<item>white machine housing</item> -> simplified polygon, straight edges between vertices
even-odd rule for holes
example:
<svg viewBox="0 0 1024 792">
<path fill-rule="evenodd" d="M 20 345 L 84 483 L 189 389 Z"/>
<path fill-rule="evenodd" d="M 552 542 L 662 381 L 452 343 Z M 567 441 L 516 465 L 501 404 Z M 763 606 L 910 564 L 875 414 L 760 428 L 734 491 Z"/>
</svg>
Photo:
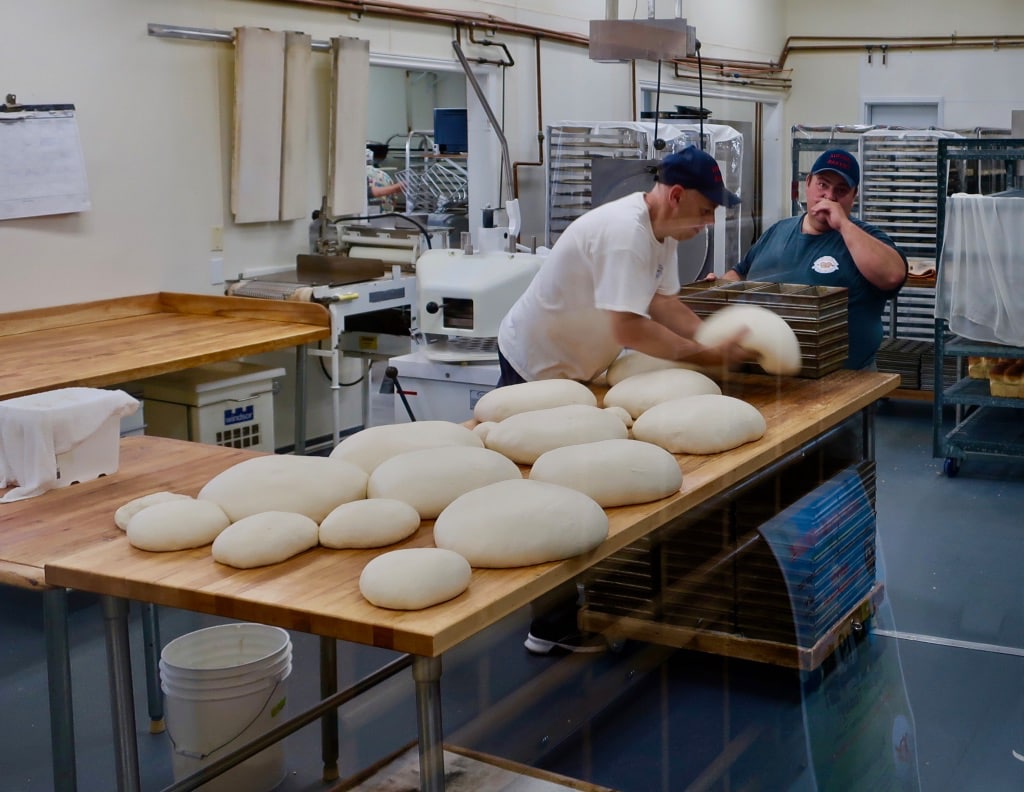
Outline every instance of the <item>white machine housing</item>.
<svg viewBox="0 0 1024 792">
<path fill-rule="evenodd" d="M 466 254 L 460 248 L 425 251 L 416 262 L 417 296 L 419 332 L 429 335 L 481 339 L 496 339 L 501 320 L 529 284 L 544 260 L 542 256 L 530 253 L 493 251 Z"/>
</svg>

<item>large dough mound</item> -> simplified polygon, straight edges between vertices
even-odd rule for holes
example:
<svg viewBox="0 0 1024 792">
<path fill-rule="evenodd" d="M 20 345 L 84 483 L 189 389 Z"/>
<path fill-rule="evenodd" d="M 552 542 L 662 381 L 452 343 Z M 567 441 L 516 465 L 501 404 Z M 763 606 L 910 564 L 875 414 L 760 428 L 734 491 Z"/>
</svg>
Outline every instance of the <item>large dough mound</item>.
<svg viewBox="0 0 1024 792">
<path fill-rule="evenodd" d="M 359 580 L 360 591 L 369 602 L 378 607 L 402 610 L 423 609 L 456 597 L 468 588 L 471 577 L 471 567 L 465 558 L 452 551 L 436 548 L 410 548 L 391 551 L 374 558 L 364 567 Z"/>
<path fill-rule="evenodd" d="M 516 464 L 498 452 L 484 448 L 453 446 L 407 452 L 393 457 L 379 465 L 370 476 L 367 491 L 370 498 L 392 498 L 406 502 L 416 510 L 422 519 L 433 519 L 450 503 L 459 496 L 473 489 L 506 479 L 519 479 L 523 476 Z"/>
<path fill-rule="evenodd" d="M 372 498 L 342 504 L 332 511 L 319 525 L 319 541 L 322 546 L 336 549 L 381 547 L 398 542 L 414 533 L 420 524 L 420 517 L 417 511 L 409 504 L 399 500 L 384 498 Z"/>
<path fill-rule="evenodd" d="M 700 454 L 712 454 L 729 450 L 762 437 L 767 429 L 764 417 L 755 407 L 739 399 L 723 395 L 696 395 L 662 403 L 653 407 L 638 418 L 633 425 L 634 438 L 655 444 L 673 453 Z"/>
<path fill-rule="evenodd" d="M 724 341 L 744 327 L 750 330 L 740 343 L 743 347 L 758 355 L 757 362 L 766 373 L 790 375 L 796 374 L 801 370 L 802 358 L 798 341 L 794 332 L 782 317 L 766 308 L 756 305 L 732 304 L 720 309 L 704 320 L 695 335 L 695 341 L 706 346 L 714 346 Z"/>
<path fill-rule="evenodd" d="M 486 446 L 521 464 L 532 464 L 541 454 L 554 448 L 609 439 L 625 439 L 628 435 L 627 426 L 613 413 L 597 407 L 577 404 L 525 412 L 513 415 L 493 427 L 487 435 Z"/>
<path fill-rule="evenodd" d="M 248 516 L 270 511 L 292 512 L 306 515 L 318 524 L 332 510 L 343 503 L 364 498 L 366 493 L 367 473 L 352 463 L 327 458 L 286 455 L 267 455 L 243 461 L 212 478 L 199 492 L 198 498 L 217 503 L 234 523 Z"/>
<path fill-rule="evenodd" d="M 657 445 L 640 441 L 616 439 L 554 449 L 540 456 L 531 468 L 530 479 L 564 486 L 586 494 L 603 507 L 612 507 L 658 500 L 678 492 L 682 483 L 682 475 L 678 462 L 672 454 Z"/>
<path fill-rule="evenodd" d="M 342 440 L 329 456 L 333 459 L 346 460 L 359 466 L 368 474 L 384 461 L 398 454 L 420 449 L 453 446 L 483 447 L 483 441 L 471 430 L 461 424 L 438 420 L 430 420 L 368 427 Z"/>
<path fill-rule="evenodd" d="M 574 380 L 562 379 L 550 379 L 521 383 L 494 389 L 481 396 L 474 408 L 474 418 L 479 422 L 490 421 L 500 422 L 513 415 L 525 412 L 573 404 L 596 406 L 596 398 L 588 387 Z"/>
<path fill-rule="evenodd" d="M 603 401 L 605 407 L 623 407 L 634 420 L 645 411 L 656 404 L 676 398 L 701 394 L 721 394 L 721 390 L 717 383 L 704 374 L 696 371 L 674 368 L 669 368 L 637 374 L 622 381 L 608 390 Z"/>
<path fill-rule="evenodd" d="M 173 500 L 193 500 L 192 496 L 164 491 L 159 491 L 131 500 L 124 504 L 115 511 L 114 519 L 116 526 L 123 531 L 127 531 L 127 525 L 135 515 L 144 509 L 157 504 Z"/>
<path fill-rule="evenodd" d="M 521 479 L 501 482 L 468 492 L 451 503 L 437 518 L 434 528 L 434 539 L 437 546 L 455 551 L 467 559 L 473 567 L 502 568 L 529 565 L 564 559 L 590 551 L 607 537 L 608 519 L 600 505 L 591 498 L 577 491 L 551 483 Z"/>
<path fill-rule="evenodd" d="M 213 542 L 212 551 L 213 558 L 220 563 L 238 568 L 253 568 L 281 562 L 318 544 L 318 525 L 306 515 L 279 511 L 268 511 L 243 518 L 226 528 Z"/>
<path fill-rule="evenodd" d="M 651 356 L 636 350 L 626 349 L 615 359 L 606 371 L 606 380 L 608 385 L 613 387 L 627 378 L 652 371 L 671 369 L 686 369 L 699 370 L 700 366 L 684 361 L 674 361 Z"/>
<path fill-rule="evenodd" d="M 165 501 L 146 507 L 131 517 L 126 528 L 127 538 L 133 546 L 143 550 L 158 552 L 173 551 L 203 546 L 211 543 L 230 523 L 229 518 L 216 503 L 184 497 Z"/>
</svg>

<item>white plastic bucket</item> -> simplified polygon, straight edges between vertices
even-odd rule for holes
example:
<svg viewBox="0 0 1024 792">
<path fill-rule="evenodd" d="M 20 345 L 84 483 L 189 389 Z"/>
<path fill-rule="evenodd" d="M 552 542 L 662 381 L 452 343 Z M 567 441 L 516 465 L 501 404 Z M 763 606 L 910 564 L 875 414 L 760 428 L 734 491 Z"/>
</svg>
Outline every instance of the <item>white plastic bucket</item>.
<svg viewBox="0 0 1024 792">
<path fill-rule="evenodd" d="M 162 651 L 160 662 L 161 687 L 165 695 L 165 718 L 173 751 L 172 764 L 174 779 L 178 781 L 255 739 L 283 721 L 287 692 L 287 679 L 291 670 L 291 643 L 287 632 L 279 628 L 251 623 L 238 623 L 215 626 L 184 635 L 168 643 Z M 286 773 L 283 742 L 278 742 L 201 787 L 204 792 L 235 792 L 242 789 L 254 792 L 269 792 L 282 782 Z"/>
</svg>

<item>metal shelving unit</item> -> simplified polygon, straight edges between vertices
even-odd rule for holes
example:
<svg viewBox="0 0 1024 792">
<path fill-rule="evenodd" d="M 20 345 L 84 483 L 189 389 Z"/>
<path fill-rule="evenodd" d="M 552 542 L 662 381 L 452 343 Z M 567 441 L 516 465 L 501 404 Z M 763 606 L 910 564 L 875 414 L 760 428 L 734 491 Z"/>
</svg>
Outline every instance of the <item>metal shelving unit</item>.
<svg viewBox="0 0 1024 792">
<path fill-rule="evenodd" d="M 1024 347 L 980 342 L 955 335 L 944 318 L 936 317 L 934 324 L 935 368 L 939 372 L 947 357 L 955 358 L 961 377 L 949 387 L 936 387 L 933 403 L 933 457 L 945 457 L 943 469 L 948 477 L 956 476 L 963 460 L 971 453 L 1013 457 L 1024 457 L 1024 421 L 1020 412 L 1024 407 L 1024 399 L 991 397 L 987 381 L 963 378 L 964 361 L 968 356 L 1013 358 L 1024 358 Z M 991 176 L 997 174 L 990 183 L 1003 187 L 1016 185 L 1017 164 L 1024 160 L 1024 139 L 1007 138 L 978 140 L 939 140 L 936 160 L 938 207 L 936 249 L 940 253 L 937 263 L 941 264 L 945 227 L 947 180 L 951 164 L 974 161 Z M 955 406 L 956 420 L 951 431 L 942 430 L 945 406 Z M 986 163 L 995 163 L 995 167 L 986 167 Z"/>
</svg>

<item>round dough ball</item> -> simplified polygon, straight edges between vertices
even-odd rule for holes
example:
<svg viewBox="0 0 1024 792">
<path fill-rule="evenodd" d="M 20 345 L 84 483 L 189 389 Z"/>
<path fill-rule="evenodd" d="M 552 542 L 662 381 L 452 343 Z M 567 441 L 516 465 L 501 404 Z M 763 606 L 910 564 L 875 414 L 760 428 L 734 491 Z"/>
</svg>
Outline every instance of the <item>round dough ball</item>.
<svg viewBox="0 0 1024 792">
<path fill-rule="evenodd" d="M 297 554 L 316 546 L 318 542 L 318 525 L 306 515 L 279 511 L 268 511 L 245 517 L 230 525 L 213 541 L 212 552 L 213 558 L 220 563 L 237 568 L 253 568 L 281 562 Z"/>
<path fill-rule="evenodd" d="M 684 361 L 675 361 L 654 357 L 633 349 L 625 349 L 611 364 L 606 373 L 607 384 L 613 387 L 622 381 L 630 377 L 647 372 L 675 368 L 693 370 L 697 370 L 701 368 L 695 364 Z"/>
<path fill-rule="evenodd" d="M 604 408 L 606 412 L 608 412 L 614 415 L 620 419 L 628 429 L 633 425 L 633 418 L 627 410 L 620 406 L 609 406 Z"/>
<path fill-rule="evenodd" d="M 625 409 L 634 419 L 651 407 L 661 402 L 692 395 L 703 394 L 721 394 L 721 390 L 717 383 L 704 374 L 697 371 L 674 368 L 669 368 L 641 373 L 625 379 L 609 389 L 604 398 L 605 407 L 619 406 Z"/>
<path fill-rule="evenodd" d="M 529 479 L 564 486 L 586 494 L 605 508 L 658 500 L 678 492 L 682 484 L 682 473 L 676 458 L 669 452 L 654 444 L 633 440 L 614 439 L 554 449 L 540 456 L 532 466 Z"/>
<path fill-rule="evenodd" d="M 802 357 L 798 341 L 794 332 L 782 317 L 768 309 L 757 305 L 732 304 L 718 310 L 704 320 L 695 334 L 695 341 L 706 346 L 716 346 L 745 327 L 750 330 L 740 343 L 744 347 L 758 356 L 758 363 L 764 371 L 770 374 L 792 375 L 799 373 L 802 365 Z"/>
<path fill-rule="evenodd" d="M 115 525 L 123 531 L 127 529 L 128 524 L 133 516 L 149 506 L 174 500 L 193 500 L 192 496 L 165 491 L 161 491 L 145 495 L 127 502 L 117 509 L 114 516 Z"/>
<path fill-rule="evenodd" d="M 500 422 L 513 415 L 525 412 L 573 404 L 596 406 L 597 399 L 589 388 L 581 383 L 566 379 L 548 379 L 521 383 L 494 389 L 481 396 L 474 407 L 474 416 L 477 421 L 491 421 Z"/>
<path fill-rule="evenodd" d="M 319 525 L 319 543 L 323 546 L 335 549 L 380 547 L 398 542 L 415 533 L 421 521 L 418 512 L 409 504 L 399 500 L 384 498 L 373 498 L 347 503 L 337 507 Z"/>
<path fill-rule="evenodd" d="M 522 479 L 500 482 L 471 491 L 453 501 L 437 518 L 434 528 L 435 545 L 460 553 L 473 567 L 504 568 L 536 564 L 568 558 L 595 549 L 608 535 L 608 519 L 602 507 L 588 496 L 569 488 L 544 482 Z"/>
<path fill-rule="evenodd" d="M 346 460 L 359 466 L 368 474 L 384 461 L 398 454 L 413 450 L 451 446 L 483 447 L 483 440 L 463 425 L 446 421 L 433 420 L 375 426 L 366 428 L 343 439 L 330 454 L 331 459 Z"/>
<path fill-rule="evenodd" d="M 127 539 L 135 548 L 155 552 L 167 552 L 203 546 L 212 543 L 220 533 L 230 525 L 230 519 L 219 506 L 212 502 L 185 497 L 168 500 L 146 507 L 131 518 L 126 528 Z"/>
<path fill-rule="evenodd" d="M 267 455 L 246 460 L 227 469 L 210 480 L 197 495 L 199 499 L 210 500 L 220 505 L 233 523 L 248 516 L 270 511 L 278 511 L 304 514 L 318 524 L 332 510 L 343 503 L 364 498 L 366 493 L 367 474 L 356 465 L 340 460 L 311 456 Z"/>
<path fill-rule="evenodd" d="M 658 404 L 640 416 L 634 423 L 633 432 L 636 439 L 652 443 L 674 453 L 699 454 L 712 454 L 729 450 L 762 437 L 767 427 L 764 417 L 757 409 L 745 401 L 725 395 L 696 395 Z"/>
<path fill-rule="evenodd" d="M 485 421 L 475 425 L 472 430 L 486 446 L 486 439 L 487 435 L 492 428 L 497 425 L 497 422 L 491 421 Z"/>
<path fill-rule="evenodd" d="M 459 496 L 473 489 L 506 479 L 519 479 L 523 476 L 516 464 L 498 452 L 484 448 L 452 446 L 440 448 L 406 452 L 381 463 L 370 476 L 367 491 L 370 498 L 392 498 L 406 502 L 416 510 L 422 519 L 433 519 L 450 503 Z"/>
<path fill-rule="evenodd" d="M 467 560 L 455 552 L 437 548 L 409 548 L 391 551 L 375 557 L 364 567 L 359 580 L 360 591 L 369 602 L 378 607 L 400 610 L 418 610 L 447 601 L 459 595 L 468 588 L 471 577 L 471 567 Z"/>
<path fill-rule="evenodd" d="M 595 406 L 575 404 L 525 412 L 513 415 L 498 424 L 487 434 L 487 447 L 500 453 L 520 464 L 532 464 L 541 454 L 554 448 L 608 439 L 625 439 L 628 435 L 628 430 L 622 421 L 615 415 Z"/>
</svg>

